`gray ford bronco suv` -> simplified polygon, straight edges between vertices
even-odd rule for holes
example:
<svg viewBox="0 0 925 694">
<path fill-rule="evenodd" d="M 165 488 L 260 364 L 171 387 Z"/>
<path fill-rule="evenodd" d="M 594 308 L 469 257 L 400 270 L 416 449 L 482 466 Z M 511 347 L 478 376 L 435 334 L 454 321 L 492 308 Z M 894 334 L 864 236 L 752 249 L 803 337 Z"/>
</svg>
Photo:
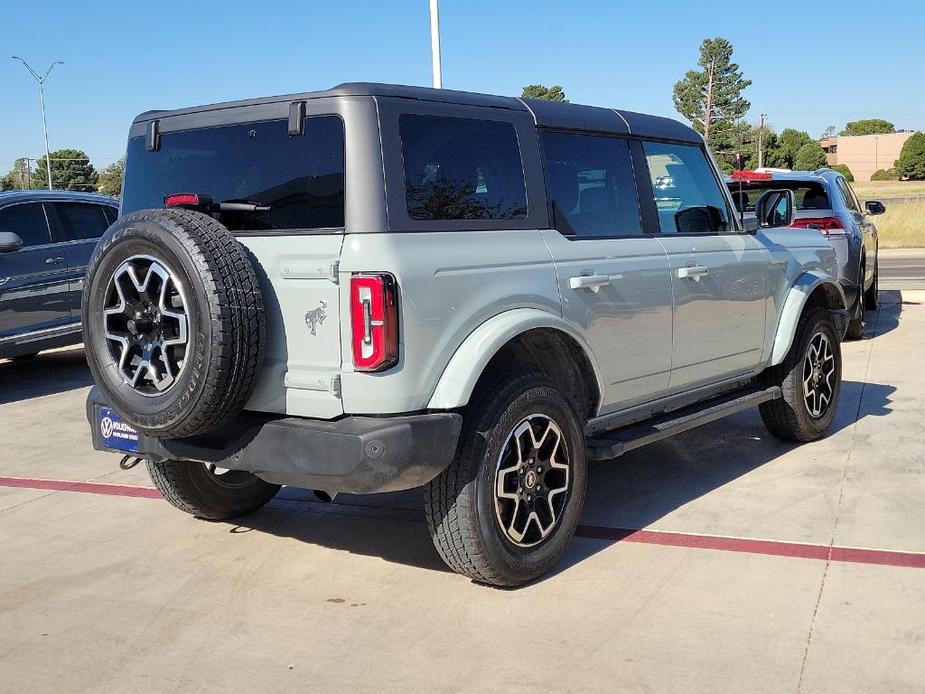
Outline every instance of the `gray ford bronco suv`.
<svg viewBox="0 0 925 694">
<path fill-rule="evenodd" d="M 91 261 L 83 299 L 83 335 L 95 383 L 86 408 L 95 447 L 143 458 L 155 485 L 173 505 L 202 519 L 223 519 L 256 510 L 286 484 L 314 489 L 324 496 L 424 488 L 424 511 L 437 552 L 451 568 L 480 582 L 511 587 L 539 576 L 560 557 L 579 520 L 586 493 L 589 460 L 617 458 L 623 452 L 757 404 L 771 434 L 790 441 L 820 438 L 832 421 L 840 395 L 841 343 L 847 320 L 834 249 L 816 230 L 784 229 L 793 219 L 793 193 L 770 189 L 756 203 L 757 231 L 740 229 L 728 190 L 700 135 L 676 121 L 627 111 L 424 88 L 358 83 L 316 92 L 141 114 L 130 128 L 121 215 L 102 238 Z"/>
</svg>

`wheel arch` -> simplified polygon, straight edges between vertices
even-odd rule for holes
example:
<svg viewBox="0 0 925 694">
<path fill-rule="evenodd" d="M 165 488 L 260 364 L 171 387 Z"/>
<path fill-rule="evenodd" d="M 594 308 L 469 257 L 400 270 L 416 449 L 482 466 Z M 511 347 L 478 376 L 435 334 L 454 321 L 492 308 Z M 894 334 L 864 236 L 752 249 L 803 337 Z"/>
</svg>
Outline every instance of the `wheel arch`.
<svg viewBox="0 0 925 694">
<path fill-rule="evenodd" d="M 489 371 L 527 364 L 545 374 L 561 385 L 580 414 L 586 418 L 595 415 L 599 407 L 602 388 L 600 370 L 588 345 L 579 333 L 560 317 L 541 310 L 524 308 L 511 310 L 497 315 L 484 322 L 467 337 L 453 355 L 440 378 L 428 405 L 428 409 L 453 409 L 467 405 L 480 379 Z"/>
<path fill-rule="evenodd" d="M 837 282 L 823 272 L 812 270 L 800 275 L 788 293 L 781 311 L 776 334 L 773 344 L 769 367 L 782 363 L 790 349 L 801 317 L 806 308 L 810 306 L 821 306 L 831 311 L 845 311 L 847 306 L 843 290 Z"/>
</svg>

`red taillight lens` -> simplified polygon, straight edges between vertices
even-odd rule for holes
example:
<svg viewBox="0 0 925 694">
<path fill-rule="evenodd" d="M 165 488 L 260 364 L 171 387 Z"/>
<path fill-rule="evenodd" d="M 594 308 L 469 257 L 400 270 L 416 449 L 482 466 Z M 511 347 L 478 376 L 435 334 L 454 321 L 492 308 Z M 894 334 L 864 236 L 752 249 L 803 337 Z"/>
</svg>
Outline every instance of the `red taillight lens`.
<svg viewBox="0 0 925 694">
<path fill-rule="evenodd" d="M 352 345 L 354 368 L 360 371 L 381 371 L 395 364 L 398 360 L 399 353 L 398 342 L 398 311 L 397 288 L 395 280 L 390 274 L 364 274 L 351 277 L 351 309 Z"/>
<path fill-rule="evenodd" d="M 839 219 L 835 217 L 820 217 L 816 218 L 799 218 L 794 220 L 791 226 L 798 228 L 814 228 L 826 235 L 833 233 L 841 232 L 844 230 Z"/>
<path fill-rule="evenodd" d="M 200 203 L 198 194 L 181 193 L 179 194 L 172 194 L 165 197 L 164 202 L 166 207 L 191 206 L 199 206 Z"/>
</svg>

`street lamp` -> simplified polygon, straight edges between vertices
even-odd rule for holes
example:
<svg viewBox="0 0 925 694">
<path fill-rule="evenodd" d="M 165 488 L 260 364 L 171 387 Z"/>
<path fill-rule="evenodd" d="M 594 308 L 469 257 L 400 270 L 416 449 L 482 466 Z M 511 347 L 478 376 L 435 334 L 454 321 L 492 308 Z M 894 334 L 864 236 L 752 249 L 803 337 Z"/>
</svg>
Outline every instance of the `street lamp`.
<svg viewBox="0 0 925 694">
<path fill-rule="evenodd" d="M 16 56 L 11 56 L 11 59 L 19 60 L 23 64 L 39 85 L 42 113 L 44 138 L 46 158 L 48 185 L 49 190 L 52 190 L 52 174 L 47 133 L 47 124 L 45 112 L 44 83 L 55 65 L 59 64 L 63 64 L 63 61 L 54 61 L 41 77 L 23 58 Z"/>
<path fill-rule="evenodd" d="M 431 45 L 432 53 L 433 87 L 437 89 L 442 88 L 442 72 L 440 46 L 439 19 L 439 15 L 438 0 L 430 0 Z"/>
</svg>

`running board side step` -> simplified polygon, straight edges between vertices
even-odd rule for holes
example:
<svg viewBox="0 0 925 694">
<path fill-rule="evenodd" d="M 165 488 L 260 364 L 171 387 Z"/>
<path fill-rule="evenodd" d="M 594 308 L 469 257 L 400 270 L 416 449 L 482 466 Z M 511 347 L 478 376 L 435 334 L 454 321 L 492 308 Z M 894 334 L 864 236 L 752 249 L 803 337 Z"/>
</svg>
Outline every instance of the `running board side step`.
<svg viewBox="0 0 925 694">
<path fill-rule="evenodd" d="M 782 397 L 781 389 L 776 385 L 766 389 L 734 392 L 664 414 L 640 423 L 613 431 L 587 437 L 586 442 L 589 460 L 608 460 L 618 457 L 626 452 L 654 442 L 689 430 L 769 401 Z"/>
</svg>

